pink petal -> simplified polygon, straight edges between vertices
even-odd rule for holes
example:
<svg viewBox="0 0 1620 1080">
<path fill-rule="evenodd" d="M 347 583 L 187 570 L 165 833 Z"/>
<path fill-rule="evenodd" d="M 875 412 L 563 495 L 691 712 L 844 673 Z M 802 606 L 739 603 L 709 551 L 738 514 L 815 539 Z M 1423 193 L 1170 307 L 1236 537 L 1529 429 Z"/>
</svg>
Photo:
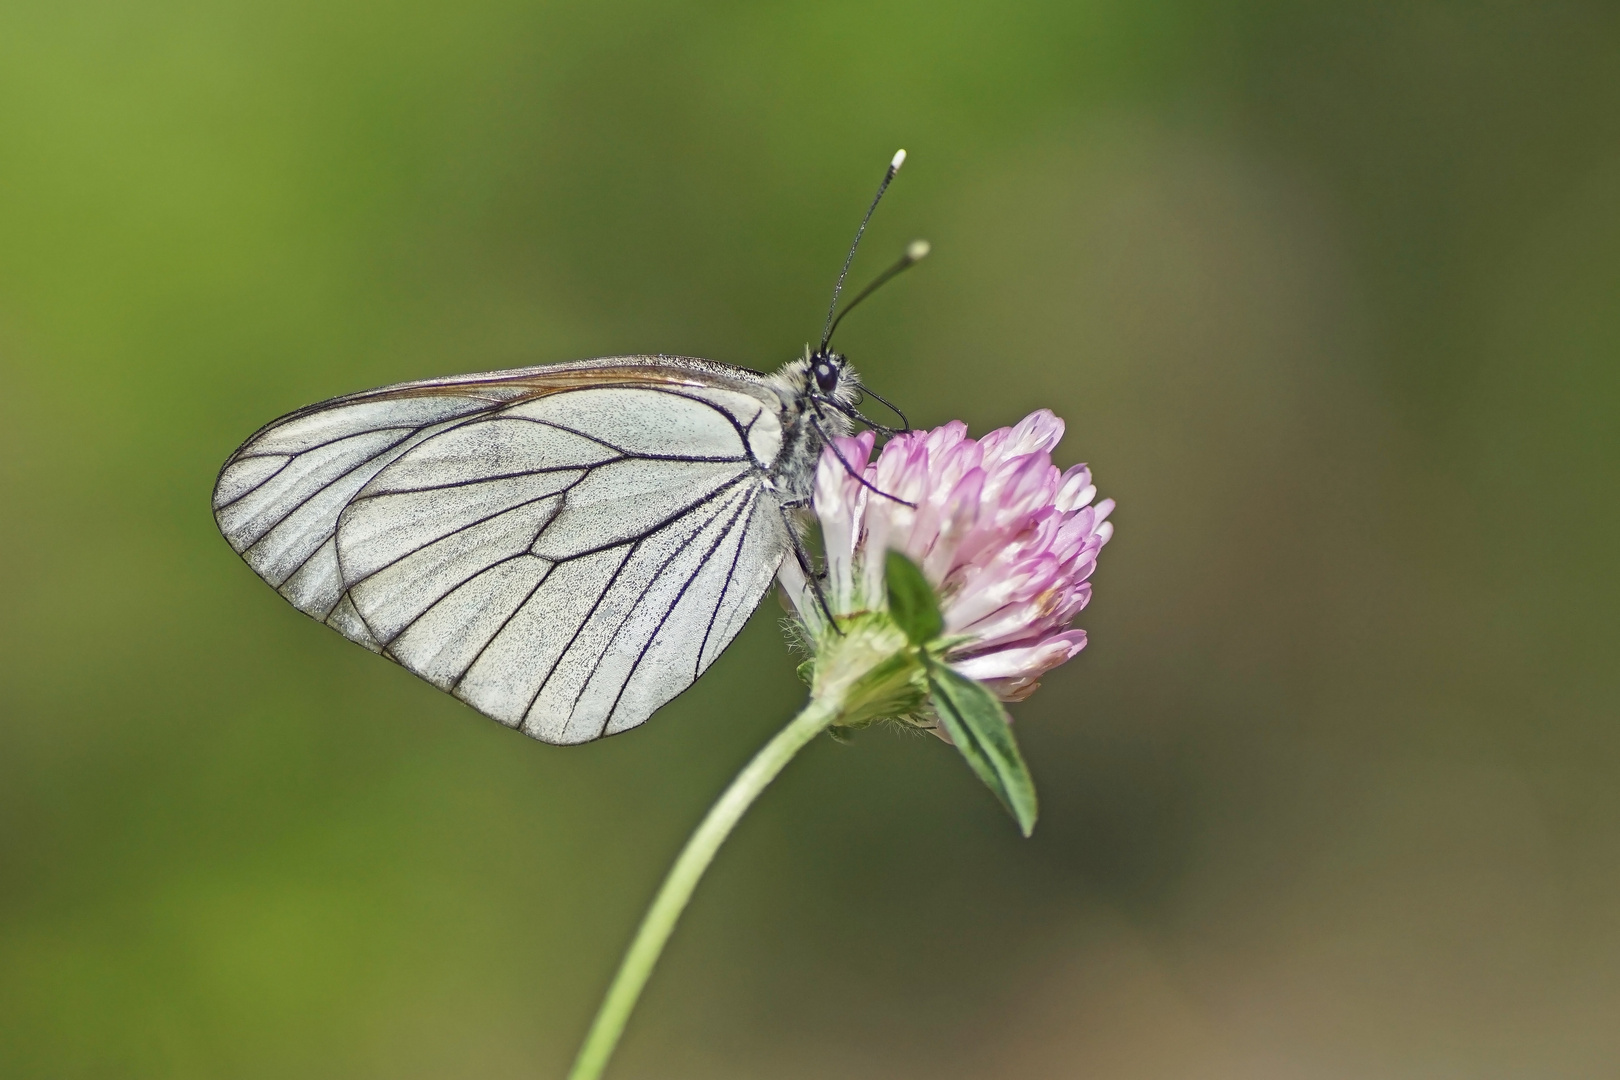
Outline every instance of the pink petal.
<svg viewBox="0 0 1620 1080">
<path fill-rule="evenodd" d="M 913 558 L 940 591 L 948 632 L 966 636 L 950 662 L 965 675 L 981 680 L 1002 698 L 1013 701 L 1034 691 L 1042 674 L 1070 658 L 1085 645 L 1085 632 L 1067 626 L 1089 601 L 1098 552 L 1111 537 L 1113 500 L 1097 501 L 1090 471 L 1084 464 L 1060 471 L 1049 458 L 1064 432 L 1064 423 L 1048 410 L 1036 410 L 1017 424 L 974 441 L 960 422 L 893 437 L 874 457 L 872 433 L 834 443 L 837 450 L 861 476 L 858 480 L 829 450 L 818 463 L 813 499 L 826 541 L 829 591 L 845 611 L 854 598 L 869 602 L 881 595 L 884 551 L 891 546 Z"/>
<path fill-rule="evenodd" d="M 1087 505 L 1096 494 L 1096 488 L 1091 482 L 1091 474 L 1086 465 L 1082 464 L 1073 467 L 1065 472 L 1054 502 L 1058 509 L 1064 511 L 1076 510 Z"/>
<path fill-rule="evenodd" d="M 1084 648 L 1086 641 L 1086 632 L 1077 629 L 1054 635 L 1029 646 L 1004 648 L 958 660 L 950 660 L 951 666 L 961 674 L 978 680 L 1030 678 L 1037 677 L 1065 662 Z"/>
</svg>

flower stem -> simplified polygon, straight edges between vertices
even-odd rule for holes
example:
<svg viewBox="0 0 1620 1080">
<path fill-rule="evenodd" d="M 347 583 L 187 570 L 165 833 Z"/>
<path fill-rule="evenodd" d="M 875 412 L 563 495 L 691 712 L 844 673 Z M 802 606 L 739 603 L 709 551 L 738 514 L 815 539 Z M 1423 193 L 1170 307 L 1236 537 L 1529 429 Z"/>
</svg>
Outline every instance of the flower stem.
<svg viewBox="0 0 1620 1080">
<path fill-rule="evenodd" d="M 813 700 L 744 767 L 694 831 L 663 882 L 617 972 L 574 1063 L 567 1080 L 598 1080 L 614 1051 L 633 1008 L 692 893 L 717 852 L 745 812 L 794 755 L 838 718 L 838 709 L 832 704 Z"/>
</svg>

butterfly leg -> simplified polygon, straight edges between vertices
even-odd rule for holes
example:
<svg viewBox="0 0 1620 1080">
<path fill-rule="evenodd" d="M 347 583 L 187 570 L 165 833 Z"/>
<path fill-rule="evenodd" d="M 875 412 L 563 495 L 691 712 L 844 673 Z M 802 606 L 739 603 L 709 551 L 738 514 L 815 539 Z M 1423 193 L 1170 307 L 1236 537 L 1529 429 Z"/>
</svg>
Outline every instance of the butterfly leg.
<svg viewBox="0 0 1620 1080">
<path fill-rule="evenodd" d="M 814 568 L 812 557 L 805 544 L 801 524 L 791 512 L 808 506 L 811 500 L 808 496 L 779 503 L 779 507 L 799 565 L 828 623 L 837 633 L 842 634 L 823 593 L 820 580 Z"/>
<path fill-rule="evenodd" d="M 850 464 L 813 412 L 808 417 L 812 426 L 820 436 L 825 447 L 830 450 L 849 475 L 866 489 L 882 497 L 914 509 L 916 504 L 883 491 L 875 486 Z"/>
</svg>

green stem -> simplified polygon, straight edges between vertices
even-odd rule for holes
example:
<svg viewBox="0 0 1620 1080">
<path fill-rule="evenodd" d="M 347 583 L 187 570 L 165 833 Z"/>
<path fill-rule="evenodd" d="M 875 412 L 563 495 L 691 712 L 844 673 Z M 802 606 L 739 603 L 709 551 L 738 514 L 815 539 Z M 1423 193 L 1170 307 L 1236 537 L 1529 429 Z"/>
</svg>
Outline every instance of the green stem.
<svg viewBox="0 0 1620 1080">
<path fill-rule="evenodd" d="M 630 1014 L 693 891 L 718 850 L 748 808 L 798 751 L 836 720 L 839 712 L 834 706 L 812 700 L 798 716 L 772 738 L 741 771 L 692 834 L 662 884 L 616 974 L 568 1076 L 568 1080 L 598 1080 L 620 1038 Z"/>
</svg>

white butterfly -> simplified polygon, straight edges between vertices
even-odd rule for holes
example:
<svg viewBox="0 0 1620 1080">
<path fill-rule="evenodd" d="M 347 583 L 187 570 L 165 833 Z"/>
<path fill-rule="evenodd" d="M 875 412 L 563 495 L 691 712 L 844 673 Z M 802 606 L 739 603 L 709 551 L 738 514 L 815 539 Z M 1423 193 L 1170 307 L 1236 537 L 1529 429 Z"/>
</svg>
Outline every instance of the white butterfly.
<svg viewBox="0 0 1620 1080">
<path fill-rule="evenodd" d="M 694 682 L 740 631 L 791 549 L 803 556 L 795 510 L 807 504 L 814 465 L 831 436 L 848 434 L 861 388 L 856 372 L 828 344 L 837 322 L 830 315 L 821 347 L 770 375 L 700 359 L 662 355 L 618 357 L 400 384 L 315 404 L 274 421 L 247 440 L 223 466 L 212 497 L 216 522 L 235 551 L 294 606 L 507 726 L 549 743 L 575 744 L 633 728 Z M 848 306 L 927 252 L 920 242 Z M 879 198 L 905 156 L 901 151 L 886 172 Z"/>
</svg>

